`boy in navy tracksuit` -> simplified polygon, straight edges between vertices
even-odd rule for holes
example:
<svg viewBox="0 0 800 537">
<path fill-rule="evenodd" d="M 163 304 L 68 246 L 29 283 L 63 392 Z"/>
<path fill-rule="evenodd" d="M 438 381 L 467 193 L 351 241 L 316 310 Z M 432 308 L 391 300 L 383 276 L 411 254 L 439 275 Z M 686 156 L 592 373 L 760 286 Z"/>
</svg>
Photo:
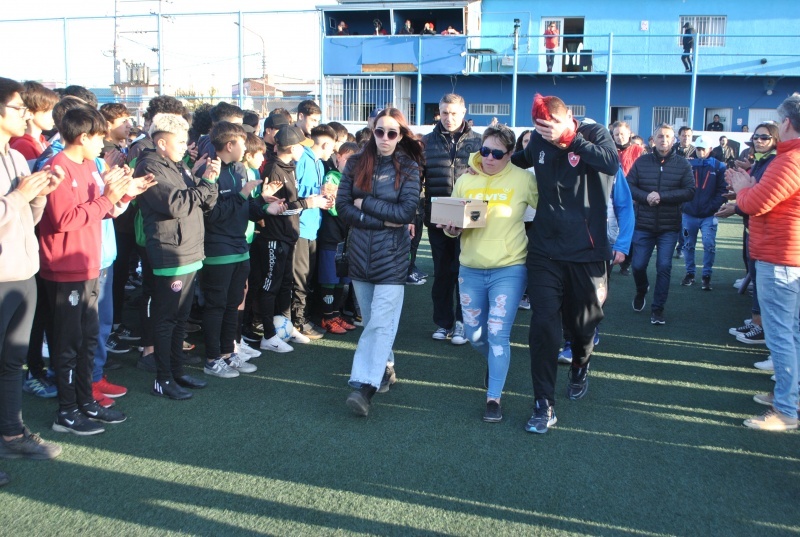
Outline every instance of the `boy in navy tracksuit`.
<svg viewBox="0 0 800 537">
<path fill-rule="evenodd" d="M 688 286 L 693 285 L 695 278 L 695 248 L 698 230 L 702 233 L 703 250 L 702 290 L 711 290 L 711 277 L 714 260 L 718 220 L 715 214 L 725 201 L 723 195 L 727 190 L 725 179 L 726 164 L 710 157 L 711 145 L 702 137 L 695 141 L 696 157 L 688 160 L 693 170 L 696 188 L 694 198 L 682 205 L 682 232 L 685 240 L 684 253 L 686 273 L 681 285 Z"/>
</svg>

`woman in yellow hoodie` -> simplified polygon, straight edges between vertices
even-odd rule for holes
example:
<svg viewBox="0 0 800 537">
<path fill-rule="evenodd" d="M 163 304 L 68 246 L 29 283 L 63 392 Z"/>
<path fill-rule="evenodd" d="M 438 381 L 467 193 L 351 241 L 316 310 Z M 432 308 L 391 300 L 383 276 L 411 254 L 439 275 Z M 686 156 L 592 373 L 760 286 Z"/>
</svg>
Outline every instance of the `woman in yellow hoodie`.
<svg viewBox="0 0 800 537">
<path fill-rule="evenodd" d="M 466 335 L 472 346 L 487 358 L 489 371 L 486 410 L 483 420 L 489 422 L 502 421 L 500 398 L 510 364 L 510 335 L 519 303 L 527 283 L 526 259 L 527 251 L 527 238 L 523 218 L 527 206 L 537 207 L 538 193 L 534 174 L 511 164 L 510 160 L 516 141 L 514 132 L 506 126 L 498 125 L 484 130 L 481 150 L 470 157 L 470 171 L 457 179 L 452 196 L 457 198 L 488 199 L 487 226 L 482 228 L 461 229 L 450 226 L 443 227 L 446 234 L 461 237 L 459 288 Z"/>
</svg>

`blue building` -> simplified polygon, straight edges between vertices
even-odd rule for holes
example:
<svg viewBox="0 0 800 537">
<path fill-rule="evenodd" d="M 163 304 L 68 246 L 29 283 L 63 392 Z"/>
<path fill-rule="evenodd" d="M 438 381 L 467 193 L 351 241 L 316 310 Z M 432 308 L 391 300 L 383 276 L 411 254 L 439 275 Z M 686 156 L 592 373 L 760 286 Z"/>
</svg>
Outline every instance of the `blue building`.
<svg viewBox="0 0 800 537">
<path fill-rule="evenodd" d="M 452 91 L 465 97 L 469 116 L 478 126 L 488 124 L 493 117 L 512 126 L 528 126 L 533 93 L 559 95 L 575 113 L 607 124 L 621 118 L 630 122 L 633 130 L 647 136 L 657 124 L 688 125 L 700 131 L 718 114 L 727 131 L 739 131 L 744 126 L 776 118 L 775 109 L 785 97 L 800 89 L 800 54 L 797 31 L 800 15 L 799 0 L 772 0 L 758 8 L 750 1 L 730 0 L 721 4 L 688 0 L 647 0 L 638 3 L 625 0 L 550 2 L 539 0 L 386 1 L 370 3 L 342 0 L 337 5 L 320 6 L 325 36 L 321 47 L 325 110 L 328 120 L 365 121 L 371 109 L 393 104 L 417 124 L 431 124 L 441 96 Z M 695 29 L 692 72 L 687 72 L 682 61 L 681 35 L 687 22 Z M 553 22 L 559 31 L 552 72 L 547 72 L 544 31 Z M 420 35 L 422 29 L 433 25 L 434 35 Z M 407 20 L 415 33 L 402 33 Z"/>
</svg>

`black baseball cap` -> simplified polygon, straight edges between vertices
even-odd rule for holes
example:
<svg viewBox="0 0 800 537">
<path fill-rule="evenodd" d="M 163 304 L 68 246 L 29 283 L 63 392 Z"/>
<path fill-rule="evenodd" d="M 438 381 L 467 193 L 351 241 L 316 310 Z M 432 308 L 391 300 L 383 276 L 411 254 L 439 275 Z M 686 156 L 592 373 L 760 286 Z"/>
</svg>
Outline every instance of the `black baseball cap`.
<svg viewBox="0 0 800 537">
<path fill-rule="evenodd" d="M 278 129 L 283 126 L 290 124 L 283 113 L 277 112 L 279 113 L 271 113 L 266 119 L 264 124 L 264 128 L 269 128 Z"/>
<path fill-rule="evenodd" d="M 275 140 L 276 144 L 282 147 L 287 147 L 299 144 L 309 148 L 313 145 L 313 141 L 305 136 L 302 130 L 295 126 L 285 125 L 280 128 L 275 136 Z"/>
</svg>

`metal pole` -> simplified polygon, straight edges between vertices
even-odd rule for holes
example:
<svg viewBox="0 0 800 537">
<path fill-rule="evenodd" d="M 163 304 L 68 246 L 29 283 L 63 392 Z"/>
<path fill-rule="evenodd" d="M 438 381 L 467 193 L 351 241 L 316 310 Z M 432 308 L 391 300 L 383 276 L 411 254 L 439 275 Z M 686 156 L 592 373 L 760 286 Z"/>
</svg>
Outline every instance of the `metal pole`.
<svg viewBox="0 0 800 537">
<path fill-rule="evenodd" d="M 63 36 L 64 40 L 63 44 L 64 54 L 64 65 L 65 87 L 69 85 L 69 69 L 68 46 L 68 26 L 67 19 L 66 16 L 63 20 Z"/>
<path fill-rule="evenodd" d="M 324 41 L 326 34 L 323 12 L 319 10 L 318 15 L 318 19 L 320 27 L 320 35 L 319 39 L 320 55 L 319 74 L 320 96 L 321 122 L 328 122 L 328 117 L 327 94 L 324 73 Z"/>
<path fill-rule="evenodd" d="M 163 52 L 162 27 L 161 4 L 159 0 L 159 11 L 157 15 L 157 33 L 158 69 L 158 75 L 159 79 L 158 84 L 158 91 L 159 95 L 164 95 L 163 84 Z"/>
<path fill-rule="evenodd" d="M 520 19 L 514 19 L 514 37 L 513 41 L 514 59 L 512 82 L 511 120 L 511 127 L 516 127 L 517 92 L 518 74 L 518 43 L 519 37 Z"/>
<path fill-rule="evenodd" d="M 243 68 L 243 36 L 242 15 L 242 11 L 238 11 L 238 24 L 237 22 L 238 29 L 238 90 L 239 88 L 238 103 L 239 107 L 243 109 L 244 103 L 244 91 Z"/>
<path fill-rule="evenodd" d="M 693 57 L 693 64 L 691 80 L 690 95 L 690 106 L 689 111 L 688 126 L 694 130 L 695 105 L 696 97 L 697 72 L 698 68 L 697 64 L 698 58 L 699 39 L 701 35 L 696 34 L 692 53 Z"/>
<path fill-rule="evenodd" d="M 605 120 L 604 127 L 610 125 L 611 105 L 611 92 L 612 76 L 613 68 L 612 70 L 613 56 L 613 32 L 609 34 L 608 47 L 608 64 L 606 82 L 605 109 Z"/>
<path fill-rule="evenodd" d="M 421 34 L 418 38 L 418 53 L 417 76 L 417 81 L 416 118 L 416 125 L 422 125 L 422 115 L 423 111 L 422 96 L 422 63 L 423 41 Z"/>
</svg>

